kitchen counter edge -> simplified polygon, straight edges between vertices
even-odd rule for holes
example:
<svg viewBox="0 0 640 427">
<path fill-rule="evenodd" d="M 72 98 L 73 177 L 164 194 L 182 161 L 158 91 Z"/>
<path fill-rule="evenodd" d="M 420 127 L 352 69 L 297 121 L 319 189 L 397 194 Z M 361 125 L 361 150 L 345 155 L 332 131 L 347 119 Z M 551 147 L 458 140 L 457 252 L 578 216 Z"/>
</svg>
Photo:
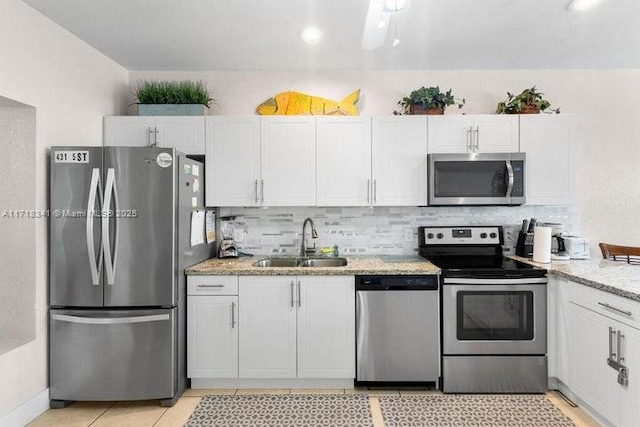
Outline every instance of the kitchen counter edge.
<svg viewBox="0 0 640 427">
<path fill-rule="evenodd" d="M 547 269 L 551 274 L 610 293 L 626 298 L 640 302 L 640 266 L 629 264 L 622 262 L 599 259 L 558 261 L 552 261 L 548 264 L 534 262 L 530 259 L 518 256 L 510 256 L 509 258 L 535 266 Z"/>
<path fill-rule="evenodd" d="M 267 257 L 255 256 L 246 258 L 228 259 L 211 258 L 184 270 L 186 275 L 260 275 L 264 276 L 277 275 L 436 275 L 441 273 L 440 269 L 427 260 L 416 262 L 386 262 L 380 257 L 347 257 L 347 265 L 340 267 L 257 267 L 253 265 L 257 260 Z"/>
</svg>

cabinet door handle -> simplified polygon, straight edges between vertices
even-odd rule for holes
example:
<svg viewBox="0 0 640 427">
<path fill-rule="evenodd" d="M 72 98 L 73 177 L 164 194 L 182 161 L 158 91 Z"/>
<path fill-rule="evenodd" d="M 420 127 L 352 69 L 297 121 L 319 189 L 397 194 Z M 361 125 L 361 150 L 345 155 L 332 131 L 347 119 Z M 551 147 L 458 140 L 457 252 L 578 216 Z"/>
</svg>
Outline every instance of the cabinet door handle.
<svg viewBox="0 0 640 427">
<path fill-rule="evenodd" d="M 150 147 L 154 147 L 155 145 L 155 128 L 149 127 L 148 128 L 148 135 L 149 133 L 148 146 Z M 152 137 L 153 135 L 153 139 Z"/>
<path fill-rule="evenodd" d="M 371 184 L 371 180 L 369 179 L 367 179 L 367 204 L 371 203 L 370 202 Z"/>
<path fill-rule="evenodd" d="M 207 284 L 200 284 L 196 287 L 201 288 L 222 288 L 226 285 L 220 284 L 215 284 L 211 285 Z"/>
<path fill-rule="evenodd" d="M 476 130 L 475 131 L 476 135 L 475 140 L 475 149 L 478 150 L 479 150 L 479 126 L 476 126 Z"/>
<path fill-rule="evenodd" d="M 259 195 L 258 184 L 258 180 L 255 180 L 255 203 L 258 204 L 259 202 Z"/>
<path fill-rule="evenodd" d="M 612 339 L 612 335 L 616 334 L 612 327 L 607 328 L 609 329 L 609 359 L 612 360 L 614 355 L 613 350 Z"/>
<path fill-rule="evenodd" d="M 260 183 L 260 188 L 261 200 L 261 204 L 265 203 L 264 202 L 264 180 L 261 180 Z"/>
<path fill-rule="evenodd" d="M 300 281 L 297 281 L 297 285 L 298 303 L 298 307 L 301 307 L 301 286 Z"/>
<path fill-rule="evenodd" d="M 290 289 L 291 303 L 291 307 L 292 309 L 295 305 L 294 298 L 294 282 L 293 279 L 290 283 Z"/>
<path fill-rule="evenodd" d="M 604 306 L 604 307 L 617 312 L 623 314 L 627 316 L 632 316 L 633 313 L 630 311 L 623 310 L 612 306 L 607 303 L 598 302 L 599 305 Z"/>
<path fill-rule="evenodd" d="M 376 204 L 377 202 L 377 180 L 375 179 L 373 179 L 373 204 Z"/>
<path fill-rule="evenodd" d="M 624 360 L 625 360 L 623 356 L 622 355 L 621 343 L 624 336 L 622 332 L 623 331 L 618 330 L 617 337 L 616 349 L 618 357 L 619 364 L 623 364 Z"/>
<path fill-rule="evenodd" d="M 473 144 L 472 140 L 473 138 L 472 131 L 472 127 L 471 127 L 466 131 L 467 139 L 467 147 L 471 150 L 473 150 Z"/>
<path fill-rule="evenodd" d="M 612 343 L 611 341 L 612 335 L 615 338 L 617 343 L 617 331 L 615 330 L 611 327 L 609 327 L 610 339 L 610 358 L 617 361 L 618 356 L 617 354 L 612 347 Z M 617 350 L 617 344 L 616 346 L 616 352 Z"/>
<path fill-rule="evenodd" d="M 231 328 L 234 329 L 236 324 L 235 317 L 235 302 L 232 302 L 231 305 Z"/>
</svg>

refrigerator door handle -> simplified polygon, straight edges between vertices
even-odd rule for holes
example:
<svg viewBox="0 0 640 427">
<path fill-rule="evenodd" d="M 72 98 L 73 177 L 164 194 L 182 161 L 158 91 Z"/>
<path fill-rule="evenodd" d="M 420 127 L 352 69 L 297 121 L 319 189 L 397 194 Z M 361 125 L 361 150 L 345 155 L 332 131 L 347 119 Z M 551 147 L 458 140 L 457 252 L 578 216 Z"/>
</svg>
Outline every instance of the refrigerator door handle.
<svg viewBox="0 0 640 427">
<path fill-rule="evenodd" d="M 102 189 L 100 185 L 100 170 L 97 168 L 93 168 L 91 180 L 89 188 L 89 195 L 86 213 L 87 217 L 86 226 L 86 241 L 92 280 L 92 284 L 97 286 L 99 284 L 101 269 L 103 258 L 103 249 L 100 245 L 98 256 L 96 260 L 96 252 L 94 242 L 94 219 L 96 215 L 95 204 L 96 198 L 96 194 L 99 194 L 100 207 L 102 207 L 103 200 Z"/>
<path fill-rule="evenodd" d="M 144 323 L 161 321 L 170 320 L 170 315 L 168 314 L 151 315 L 143 316 L 135 316 L 111 318 L 103 318 L 85 317 L 68 315 L 54 314 L 53 313 L 52 318 L 54 320 L 80 324 L 92 324 L 96 325 L 101 324 L 121 324 Z"/>
<path fill-rule="evenodd" d="M 115 249 L 113 256 L 111 252 L 111 246 L 109 230 L 109 223 L 111 216 L 115 213 L 111 209 L 111 200 L 115 193 L 115 172 L 113 168 L 108 168 L 105 187 L 104 204 L 104 211 L 102 217 L 102 238 L 104 257 L 105 268 L 107 277 L 107 285 L 114 285 L 115 267 Z M 117 244 L 117 233 L 114 239 Z"/>
</svg>

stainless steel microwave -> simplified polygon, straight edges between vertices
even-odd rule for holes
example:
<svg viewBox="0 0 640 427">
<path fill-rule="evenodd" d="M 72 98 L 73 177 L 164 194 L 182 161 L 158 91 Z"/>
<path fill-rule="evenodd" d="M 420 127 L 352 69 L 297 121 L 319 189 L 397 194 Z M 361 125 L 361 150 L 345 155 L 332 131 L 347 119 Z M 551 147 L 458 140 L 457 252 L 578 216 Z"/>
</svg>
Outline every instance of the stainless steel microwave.
<svg viewBox="0 0 640 427">
<path fill-rule="evenodd" d="M 525 169 L 526 165 L 524 153 L 462 153 L 460 154 L 429 154 L 428 159 L 429 175 L 428 173 L 429 201 L 429 206 L 464 205 L 520 205 L 525 203 Z"/>
</svg>

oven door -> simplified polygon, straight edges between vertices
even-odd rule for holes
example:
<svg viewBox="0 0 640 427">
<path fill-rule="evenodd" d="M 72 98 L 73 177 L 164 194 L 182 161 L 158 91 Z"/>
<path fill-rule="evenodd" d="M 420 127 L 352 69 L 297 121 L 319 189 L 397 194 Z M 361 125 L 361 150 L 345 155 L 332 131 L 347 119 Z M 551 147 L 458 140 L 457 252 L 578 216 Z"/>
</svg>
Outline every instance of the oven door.
<svg viewBox="0 0 640 427">
<path fill-rule="evenodd" d="M 536 355 L 546 354 L 546 278 L 516 278 L 494 279 L 446 278 L 442 287 L 443 297 L 443 355 L 511 355 L 515 354 Z"/>
</svg>

